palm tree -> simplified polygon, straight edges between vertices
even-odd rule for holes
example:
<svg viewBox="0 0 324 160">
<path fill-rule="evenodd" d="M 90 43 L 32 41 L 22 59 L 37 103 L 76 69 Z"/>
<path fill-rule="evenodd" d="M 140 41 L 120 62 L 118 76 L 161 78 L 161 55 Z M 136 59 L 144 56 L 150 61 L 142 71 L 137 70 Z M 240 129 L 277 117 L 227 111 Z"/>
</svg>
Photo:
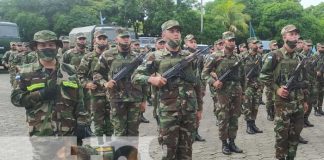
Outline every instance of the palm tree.
<svg viewBox="0 0 324 160">
<path fill-rule="evenodd" d="M 248 14 L 244 14 L 243 12 L 245 8 L 245 5 L 234 0 L 219 0 L 215 2 L 211 12 L 214 16 L 214 20 L 218 23 L 222 23 L 229 31 L 235 32 L 241 34 L 246 33 L 248 30 L 248 24 L 247 24 L 250 19 L 250 17 Z"/>
</svg>

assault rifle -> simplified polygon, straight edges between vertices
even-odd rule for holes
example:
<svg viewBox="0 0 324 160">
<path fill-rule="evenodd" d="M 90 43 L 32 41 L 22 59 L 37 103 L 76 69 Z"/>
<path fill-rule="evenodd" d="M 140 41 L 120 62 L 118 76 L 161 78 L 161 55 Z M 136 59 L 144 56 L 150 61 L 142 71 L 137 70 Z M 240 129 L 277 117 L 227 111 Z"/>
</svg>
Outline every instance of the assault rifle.
<svg viewBox="0 0 324 160">
<path fill-rule="evenodd" d="M 249 79 L 253 78 L 252 76 L 251 78 L 252 74 L 258 66 L 262 60 L 261 57 L 257 59 L 254 64 L 246 75 L 246 78 Z"/>
<path fill-rule="evenodd" d="M 143 60 L 147 53 L 150 53 L 148 52 L 144 53 L 141 53 L 132 60 L 131 63 L 130 63 L 122 68 L 118 73 L 114 74 L 113 78 L 112 79 L 116 81 L 118 81 L 124 78 L 137 68 L 143 61 Z"/>
<path fill-rule="evenodd" d="M 184 69 L 194 60 L 203 54 L 204 54 L 205 51 L 212 47 L 213 46 L 208 46 L 208 47 L 202 50 L 197 51 L 194 53 L 186 57 L 174 66 L 170 68 L 162 74 L 162 77 L 166 78 L 168 80 L 173 77 L 180 76 L 182 75 Z"/>
<path fill-rule="evenodd" d="M 292 75 L 288 80 L 285 86 L 285 87 L 289 92 L 297 87 L 295 86 L 299 84 L 297 83 L 301 83 L 299 82 L 297 82 L 298 76 L 299 76 L 301 71 L 305 64 L 307 59 L 307 57 L 305 58 L 303 58 L 302 61 L 299 62 L 294 71 Z"/>
<path fill-rule="evenodd" d="M 230 67 L 230 68 L 226 70 L 224 74 L 223 74 L 217 79 L 217 77 L 213 77 L 215 80 L 218 80 L 222 82 L 234 71 L 238 68 L 247 57 L 245 57 L 239 60 L 239 61 L 234 63 L 234 65 Z"/>
</svg>

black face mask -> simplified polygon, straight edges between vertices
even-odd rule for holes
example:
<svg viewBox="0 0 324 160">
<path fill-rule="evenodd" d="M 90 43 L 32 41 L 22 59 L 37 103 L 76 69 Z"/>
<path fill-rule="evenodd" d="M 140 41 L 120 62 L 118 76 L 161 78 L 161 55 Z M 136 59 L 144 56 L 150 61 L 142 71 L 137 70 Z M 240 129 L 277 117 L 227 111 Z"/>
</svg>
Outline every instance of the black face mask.
<svg viewBox="0 0 324 160">
<path fill-rule="evenodd" d="M 119 47 L 124 51 L 128 51 L 130 47 L 130 44 L 126 43 L 118 43 Z"/>
<path fill-rule="evenodd" d="M 57 55 L 58 50 L 56 49 L 48 48 L 44 48 L 46 49 L 42 49 L 38 51 L 40 59 L 47 61 L 50 61 L 54 60 Z"/>
<path fill-rule="evenodd" d="M 181 40 L 168 40 L 167 44 L 169 44 L 167 45 L 173 49 L 175 49 L 180 46 L 181 42 Z"/>
<path fill-rule="evenodd" d="M 108 46 L 109 45 L 103 44 L 98 44 L 98 49 L 102 50 L 101 51 L 106 49 Z"/>
<path fill-rule="evenodd" d="M 77 43 L 77 46 L 81 49 L 85 49 L 86 47 L 86 45 L 84 44 Z"/>
<path fill-rule="evenodd" d="M 289 47 L 291 49 L 292 49 L 296 48 L 297 44 L 297 41 L 291 41 L 287 40 L 286 43 Z"/>
</svg>

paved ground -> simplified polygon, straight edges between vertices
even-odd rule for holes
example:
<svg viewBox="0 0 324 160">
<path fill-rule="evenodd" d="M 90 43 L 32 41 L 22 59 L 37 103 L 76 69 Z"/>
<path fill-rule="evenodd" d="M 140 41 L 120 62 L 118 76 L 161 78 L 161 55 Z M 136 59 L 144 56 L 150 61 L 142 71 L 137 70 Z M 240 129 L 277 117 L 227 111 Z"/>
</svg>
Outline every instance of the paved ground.
<svg viewBox="0 0 324 160">
<path fill-rule="evenodd" d="M 251 160 L 267 160 L 274 159 L 274 140 L 273 123 L 266 120 L 265 106 L 260 106 L 258 118 L 256 123 L 264 132 L 263 134 L 249 135 L 245 133 L 246 126 L 241 116 L 239 123 L 238 137 L 236 142 L 238 146 L 244 150 L 244 154 L 233 154 L 229 156 L 226 156 L 221 153 L 221 143 L 218 137 L 218 129 L 215 124 L 215 118 L 212 112 L 212 101 L 208 94 L 204 99 L 204 111 L 200 129 L 200 134 L 208 141 L 204 142 L 196 142 L 193 146 L 193 159 L 196 160 L 208 159 L 233 160 L 238 160 L 242 159 Z M 31 153 L 30 144 L 27 136 L 26 138 L 28 128 L 25 122 L 25 112 L 24 108 L 18 108 L 13 106 L 10 101 L 10 87 L 8 74 L 2 73 L 0 77 L 0 143 L 2 146 L 0 149 L 0 160 L 27 159 L 31 159 Z M 323 123 L 324 117 L 316 117 L 311 114 L 310 121 L 316 126 L 312 128 L 305 128 L 302 132 L 303 137 L 310 141 L 308 145 L 300 145 L 298 149 L 297 160 L 317 160 L 324 159 L 324 127 Z M 155 121 L 151 115 L 152 111 L 152 107 L 148 107 L 145 116 L 150 119 L 151 123 L 147 124 L 141 124 L 140 129 L 140 133 L 141 141 L 146 142 L 141 144 L 140 147 L 142 151 L 143 159 L 147 160 L 152 159 L 160 159 L 161 155 L 161 150 L 157 143 L 156 137 L 157 133 L 157 127 Z"/>
</svg>

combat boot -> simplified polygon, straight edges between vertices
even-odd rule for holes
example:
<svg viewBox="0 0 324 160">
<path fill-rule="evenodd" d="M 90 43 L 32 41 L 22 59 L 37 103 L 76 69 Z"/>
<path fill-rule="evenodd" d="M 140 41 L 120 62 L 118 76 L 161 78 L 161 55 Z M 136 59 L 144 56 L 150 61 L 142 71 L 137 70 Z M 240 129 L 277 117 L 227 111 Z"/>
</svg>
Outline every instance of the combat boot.
<svg viewBox="0 0 324 160">
<path fill-rule="evenodd" d="M 294 157 L 288 156 L 287 156 L 285 160 L 294 160 Z"/>
<path fill-rule="evenodd" d="M 238 147 L 235 145 L 234 139 L 230 138 L 229 141 L 229 148 L 231 152 L 239 153 L 243 153 L 243 150 L 242 150 Z"/>
<path fill-rule="evenodd" d="M 231 153 L 229 146 L 229 143 L 228 145 L 227 140 L 222 140 L 222 153 L 226 155 L 230 155 Z"/>
<path fill-rule="evenodd" d="M 263 131 L 258 128 L 255 123 L 255 120 L 252 120 L 251 124 L 253 125 L 251 125 L 253 130 L 254 130 L 255 133 L 263 133 Z"/>
<path fill-rule="evenodd" d="M 314 125 L 309 122 L 308 118 L 304 118 L 304 127 L 314 127 Z"/>
<path fill-rule="evenodd" d="M 304 139 L 304 138 L 300 136 L 299 139 L 299 143 L 303 144 L 307 144 L 308 142 L 308 141 Z"/>
<path fill-rule="evenodd" d="M 252 129 L 252 124 L 250 120 L 247 120 L 249 121 L 245 121 L 247 122 L 247 126 L 246 133 L 251 134 L 255 134 L 255 132 L 253 128 Z"/>
<path fill-rule="evenodd" d="M 148 120 L 144 117 L 143 112 L 141 112 L 140 117 L 140 122 L 143 123 L 149 123 L 149 120 Z"/>
<path fill-rule="evenodd" d="M 207 141 L 201 137 L 198 132 L 198 128 L 197 127 L 196 132 L 195 141 L 201 141 L 199 142 Z"/>
<path fill-rule="evenodd" d="M 316 110 L 315 108 L 314 115 L 317 116 L 322 116 L 317 108 Z"/>
<path fill-rule="evenodd" d="M 321 116 L 323 116 L 324 114 L 324 113 L 321 106 L 320 108 L 319 106 L 318 111 Z"/>
</svg>

